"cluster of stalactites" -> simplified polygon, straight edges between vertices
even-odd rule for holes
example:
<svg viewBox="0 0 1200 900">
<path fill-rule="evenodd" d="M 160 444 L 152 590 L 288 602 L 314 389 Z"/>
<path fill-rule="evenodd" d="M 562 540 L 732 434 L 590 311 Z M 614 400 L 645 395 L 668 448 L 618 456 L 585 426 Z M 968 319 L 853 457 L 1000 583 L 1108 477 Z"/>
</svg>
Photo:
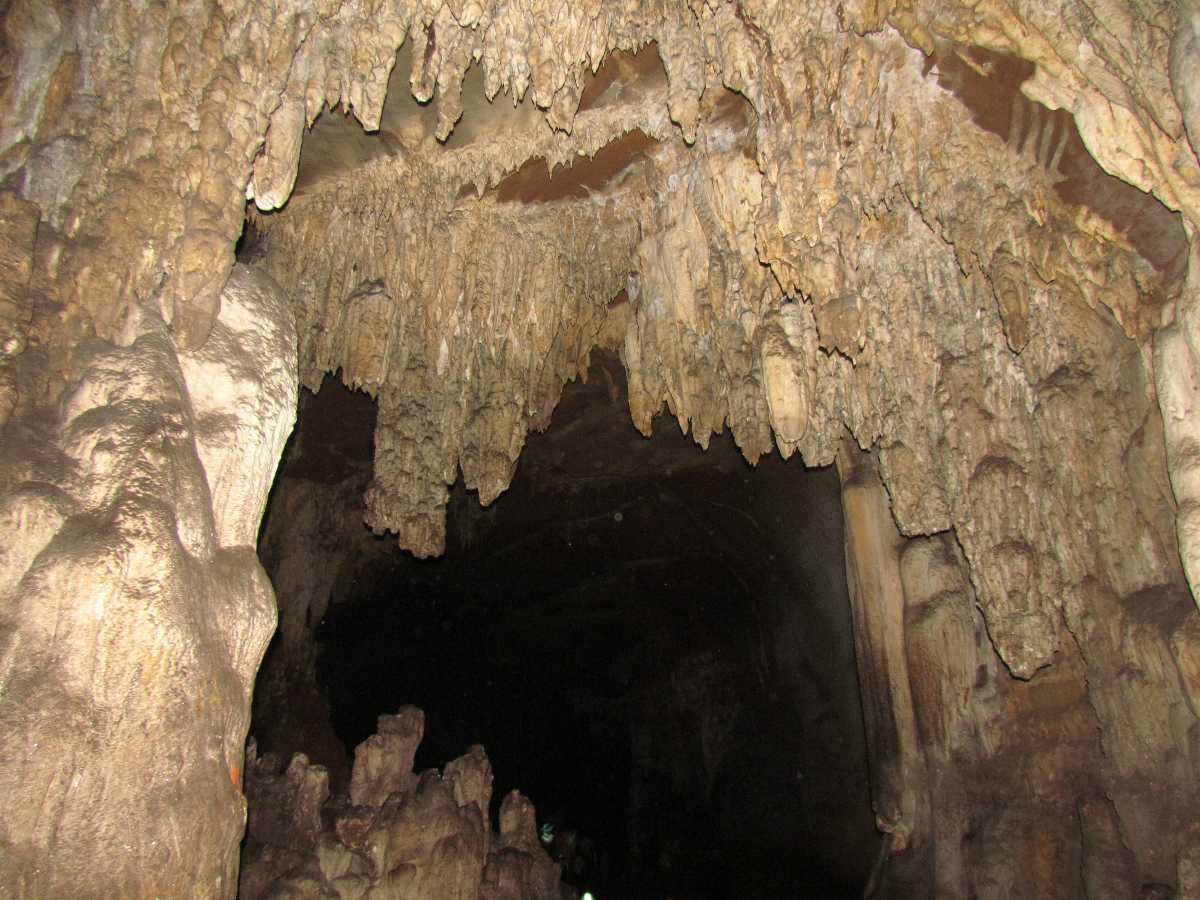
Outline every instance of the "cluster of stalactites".
<svg viewBox="0 0 1200 900">
<path fill-rule="evenodd" d="M 432 185 L 401 159 L 345 179 L 282 215 L 272 232 L 274 265 L 321 345 L 301 357 L 380 393 L 381 418 L 368 520 L 420 554 L 440 551 L 445 488 L 459 470 L 487 503 L 506 485 L 528 426 L 541 421 L 604 325 L 607 300 L 624 287 L 630 300 L 619 327 L 634 423 L 645 432 L 663 405 L 702 443 L 728 425 L 751 461 L 774 447 L 828 464 L 846 427 L 862 446 L 876 446 L 899 526 L 910 534 L 955 530 L 973 567 L 993 636 L 1012 671 L 1027 677 L 1053 658 L 1060 598 L 1087 573 L 1105 568 L 1088 540 L 1069 553 L 1036 537 L 1048 508 L 1081 509 L 1068 469 L 1088 461 L 1055 464 L 1072 424 L 1047 417 L 1067 395 L 1080 415 L 1109 416 L 1097 406 L 1129 405 L 1127 435 L 1141 429 L 1149 394 L 1121 400 L 1126 382 L 1112 368 L 1136 366 L 1132 342 L 1146 335 L 1146 268 L 1113 234 L 1053 195 L 1054 172 L 974 125 L 968 111 L 927 72 L 918 47 L 969 38 L 969 24 L 950 14 L 936 35 L 910 16 L 870 17 L 853 5 L 786 21 L 786 5 L 711 5 L 653 10 L 590 6 L 535 28 L 549 51 L 532 52 L 530 17 L 468 5 L 393 9 L 394 24 L 367 32 L 350 6 L 319 22 L 290 74 L 285 96 L 304 107 L 288 133 L 298 136 L 323 104 L 339 100 L 374 125 L 398 43 L 412 40 L 410 85 L 418 99 L 437 93 L 441 136 L 458 116 L 462 75 L 474 61 L 483 68 L 485 93 L 532 91 L 536 104 L 553 112 L 598 63 L 607 49 L 655 40 L 667 74 L 665 91 L 637 108 L 557 119 L 562 134 L 513 142 L 499 155 L 475 148 L 441 153 Z M 642 194 L 617 203 L 563 203 L 536 212 L 504 209 L 488 200 L 451 209 L 458 184 L 485 189 L 534 153 L 565 160 L 574 141 L 585 154 L 634 125 L 661 139 L 670 136 L 663 105 L 683 132 L 658 161 Z M 759 113 L 753 139 L 735 147 L 704 139 L 700 101 L 715 82 L 737 89 Z M 1165 548 L 1110 576 L 1122 594 L 1171 580 L 1170 553 Z M 1177 115 L 1154 122 L 1123 118 L 1115 126 L 1146 149 L 1186 139 Z M 1070 78 L 1085 142 L 1096 138 L 1091 62 Z M 537 321 L 545 330 L 525 341 L 471 311 L 480 295 L 508 321 Z M 1186 169 L 1156 185 L 1162 197 L 1187 209 L 1192 176 Z M 1155 109 L 1172 99 L 1159 83 L 1131 77 Z M 1038 62 L 1048 60 L 1046 46 L 1020 41 L 1001 47 Z M 1132 23 L 1130 45 L 1166 57 L 1149 32 Z M 1098 158 L 1124 173 L 1120 154 L 1102 140 Z M 1047 78 L 1035 65 L 1034 93 L 1049 100 Z M 1129 466 L 1114 434 L 1112 467 Z M 1069 32 L 1058 25 L 1043 33 L 1056 46 Z M 858 36 L 888 23 L 901 33 Z M 1122 327 L 1102 327 L 1106 307 Z"/>
<path fill-rule="evenodd" d="M 379 397 L 373 481 L 367 495 L 368 521 L 377 531 L 396 532 L 402 546 L 423 557 L 443 552 L 447 488 L 461 472 L 467 486 L 488 504 L 508 486 L 528 430 L 546 427 L 564 383 L 586 369 L 590 348 L 613 339 L 605 336 L 609 302 L 625 285 L 637 230 L 632 218 L 585 203 L 544 209 L 540 214 L 488 206 L 437 215 L 433 195 L 418 178 L 404 191 L 341 200 L 335 192 L 313 200 L 303 215 L 284 215 L 269 223 L 266 263 L 293 297 L 300 337 L 301 381 L 316 390 L 324 373 L 340 370 L 345 383 Z"/>
<path fill-rule="evenodd" d="M 507 94 L 514 104 L 529 95 L 554 132 L 570 135 L 586 84 L 610 50 L 633 50 L 655 41 L 670 82 L 667 109 L 689 142 L 695 139 L 701 97 L 706 87 L 704 54 L 695 20 L 685 9 L 665 2 L 612 4 L 596 1 L 546 6 L 468 1 L 455 3 L 391 2 L 369 10 L 364 3 L 343 4 L 334 15 L 316 21 L 308 38 L 298 50 L 246 192 L 261 210 L 276 209 L 286 201 L 294 184 L 303 134 L 324 108 L 340 106 L 370 131 L 378 129 L 397 51 L 408 41 L 411 66 L 408 83 L 412 96 L 422 103 L 433 101 L 437 108 L 436 139 L 446 140 L 461 116 L 463 81 L 470 66 L 482 69 L 484 95 L 489 101 L 506 102 L 498 95 Z M 586 141 L 571 147 L 587 153 Z"/>
</svg>

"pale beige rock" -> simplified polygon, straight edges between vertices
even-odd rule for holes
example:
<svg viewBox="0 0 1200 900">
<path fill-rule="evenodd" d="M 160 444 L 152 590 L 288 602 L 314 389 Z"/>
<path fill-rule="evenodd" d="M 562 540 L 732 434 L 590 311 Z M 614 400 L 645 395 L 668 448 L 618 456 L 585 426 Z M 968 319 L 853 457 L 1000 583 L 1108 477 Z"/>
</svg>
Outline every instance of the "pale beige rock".
<svg viewBox="0 0 1200 900">
<path fill-rule="evenodd" d="M 221 295 L 221 311 L 207 341 L 198 350 L 181 353 L 180 362 L 193 410 L 197 448 L 208 479 L 218 540 L 225 547 L 254 546 L 282 449 L 294 423 L 297 399 L 296 340 L 291 311 L 279 287 L 266 274 L 238 266 L 234 270 Z"/>
<path fill-rule="evenodd" d="M 129 347 L 94 342 L 81 357 L 82 372 L 56 410 L 39 410 L 45 444 L 11 426 L 5 431 L 5 546 L 21 550 L 6 554 L 0 646 L 0 720 L 4 722 L 3 790 L 12 798 L 34 789 L 44 800 L 14 807 L 0 831 L 6 860 L 0 875 L 5 892 L 17 896 L 72 895 L 92 884 L 109 896 L 186 892 L 225 897 L 236 886 L 236 852 L 244 819 L 241 772 L 253 677 L 274 624 L 274 594 L 251 550 L 219 547 L 205 474 L 194 441 L 192 410 L 172 343 L 153 310 L 143 309 Z"/>
<path fill-rule="evenodd" d="M 896 530 L 884 489 L 873 467 L 873 461 L 847 440 L 837 459 L 843 485 L 848 589 L 854 621 L 854 632 L 872 771 L 876 774 L 872 789 L 877 826 L 889 836 L 884 845 L 888 854 L 903 853 L 914 839 L 919 843 L 925 839 L 929 818 L 928 799 L 924 794 L 925 762 L 918 733 L 906 652 L 906 596 L 899 563 L 903 540 Z"/>
<path fill-rule="evenodd" d="M 1191 244 L 1187 282 L 1178 301 L 1174 321 L 1166 324 L 1155 336 L 1155 372 L 1173 489 L 1177 505 L 1176 520 L 1181 558 L 1195 597 L 1200 576 L 1200 456 L 1200 360 L 1200 241 L 1193 237 Z"/>
<path fill-rule="evenodd" d="M 339 321 L 335 327 L 338 338 L 337 344 L 330 349 L 329 360 L 342 368 L 344 382 L 350 387 L 362 389 L 374 395 L 383 382 L 386 374 L 394 315 L 394 303 L 379 280 L 361 284 L 348 295 L 339 312 Z"/>
<path fill-rule="evenodd" d="M 259 210 L 273 210 L 283 205 L 291 195 L 299 165 L 301 145 L 307 123 L 305 104 L 302 98 L 286 97 L 272 115 L 264 149 L 254 164 L 254 173 L 247 190 L 247 199 L 253 199 Z"/>
<path fill-rule="evenodd" d="M 1200 6 L 1192 0 L 1183 0 L 1177 4 L 1177 21 L 1170 48 L 1170 76 L 1171 86 L 1182 117 L 1193 153 L 1200 157 L 1200 72 Z"/>
<path fill-rule="evenodd" d="M 1099 578 L 1119 598 L 1115 618 L 1178 577 L 1161 461 L 1154 458 L 1153 394 L 1136 344 L 1147 332 L 1144 292 L 1164 289 L 1116 235 L 1058 200 L 1049 152 L 1011 145 L 974 125 L 969 109 L 924 71 L 924 60 L 893 37 L 849 38 L 779 4 L 755 11 L 703 10 L 700 44 L 758 107 L 756 142 L 700 121 L 708 89 L 684 63 L 694 38 L 672 21 L 660 33 L 660 52 L 668 62 L 668 93 L 650 97 L 697 136 L 695 151 L 670 143 L 644 175 L 607 192 L 640 225 L 623 346 L 634 422 L 645 431 L 663 404 L 702 445 L 727 423 L 750 460 L 776 444 L 812 463 L 830 463 L 846 426 L 863 446 L 878 442 L 880 471 L 902 534 L 952 533 L 963 549 L 959 596 L 975 595 L 985 621 L 958 613 L 932 632 L 994 647 L 1000 658 L 949 657 L 916 703 L 931 747 L 955 745 L 991 759 L 1003 748 L 995 722 L 1001 700 L 991 688 L 975 690 L 971 713 L 942 704 L 960 695 L 972 667 L 1031 679 L 1064 653 L 1084 653 L 1116 777 L 1131 780 L 1174 757 L 1180 737 L 1168 727 L 1182 698 L 1152 646 L 1088 628 L 1089 580 Z M 444 489 L 469 438 L 452 404 L 435 414 L 410 399 L 457 393 L 444 379 L 481 369 L 454 350 L 461 334 L 475 334 L 485 347 L 508 346 L 469 317 L 438 311 L 496 270 L 463 258 L 457 223 L 446 268 L 420 264 L 384 277 L 383 267 L 354 259 L 347 270 L 382 281 L 402 311 L 406 292 L 427 292 L 431 268 L 444 286 L 422 303 L 424 359 L 378 389 L 382 405 L 372 523 L 399 531 L 402 543 L 426 553 L 439 547 Z M 394 347 L 418 316 L 403 311 L 384 329 L 383 301 L 375 293 L 356 337 L 303 354 L 325 372 L 362 357 L 373 382 L 383 336 Z M 272 223 L 271 266 L 324 257 L 317 247 L 349 245 L 297 209 L 294 224 Z M 483 165 L 485 187 L 537 151 L 537 144 L 504 143 L 500 155 L 467 148 L 429 157 L 451 184 Z M 357 285 L 322 268 L 301 272 L 273 269 L 303 297 L 313 284 L 330 285 L 326 309 L 337 310 Z M 1154 717 L 1121 714 L 1148 701 L 1116 672 L 1150 660 L 1151 682 L 1165 689 Z M 1091 89 L 1063 70 L 1038 69 L 1028 92 L 1043 99 Z M 490 221 L 492 234 L 512 231 L 515 220 L 485 200 L 478 207 L 460 206 L 454 215 Z M 520 441 L 488 462 L 485 501 L 506 484 Z M 575 201 L 538 215 L 560 233 L 580 222 Z M 780 59 L 805 55 L 806 66 L 783 70 L 752 52 L 769 36 Z M 608 121 L 641 121 L 654 137 L 666 137 L 635 104 L 607 112 Z M 1157 109 L 1171 102 L 1162 79 L 1138 82 Z M 923 634 L 892 641 L 928 666 Z M 913 21 L 897 21 L 907 38 L 932 48 L 934 37 Z M 1089 650 L 1063 647 L 1062 609 Z M 1099 438 L 1076 423 L 1106 421 L 1117 407 L 1119 425 Z M 1118 805 L 1129 822 L 1146 803 L 1121 788 Z M 571 139 L 585 143 L 595 112 L 575 115 Z M 951 858 L 946 883 L 963 892 L 966 863 Z M 507 415 L 491 435 L 518 434 L 532 423 Z M 401 178 L 366 169 L 380 183 L 405 185 L 407 167 L 387 163 Z M 617 271 L 631 251 L 610 241 L 606 265 Z M 538 384 L 509 370 L 482 383 Z M 964 21 L 938 20 L 944 37 L 966 34 Z M 423 206 L 434 218 L 452 203 L 448 192 Z M 880 116 L 883 109 L 911 109 L 904 123 Z M 991 178 L 962 180 L 964 161 Z M 1143 844 L 1137 851 L 1157 869 L 1157 851 Z M 426 70 L 414 64 L 414 81 L 431 90 Z M 959 787 L 937 787 L 943 806 Z M 1130 24 L 1157 54 L 1166 49 Z M 1074 667 L 1061 680 L 1082 690 Z M 920 776 L 897 779 L 920 793 Z M 388 396 L 407 397 L 399 417 Z M 1136 545 L 1146 551 L 1133 557 L 1116 549 Z M 1134 746 L 1157 748 L 1136 761 Z M 539 105 L 548 98 L 531 75 Z M 1120 328 L 1102 324 L 1110 309 Z M 529 83 L 518 66 L 516 90 Z M 1068 688 L 1033 689 L 1033 697 Z M 1104 484 L 1107 496 L 1082 484 Z"/>
<path fill-rule="evenodd" d="M 341 211 L 342 200 L 325 193 L 306 202 L 306 215 L 268 224 L 269 265 L 297 299 L 302 382 L 315 387 L 323 371 L 341 367 L 345 381 L 378 391 L 380 402 L 374 481 L 367 495 L 368 521 L 377 531 L 397 531 L 403 546 L 423 555 L 439 553 L 443 545 L 445 495 L 460 466 L 467 485 L 487 504 L 507 486 L 528 427 L 548 421 L 561 384 L 580 370 L 603 325 L 607 304 L 624 283 L 627 270 L 620 265 L 621 249 L 629 247 L 635 225 L 626 219 L 577 207 L 565 220 L 558 209 L 531 216 L 492 205 L 429 222 L 402 214 L 414 204 L 437 216 L 438 190 L 409 170 L 404 181 L 387 180 L 395 194 L 361 196 L 369 205 L 353 213 L 392 221 L 396 226 L 380 243 L 356 241 L 356 221 Z M 357 257 L 352 265 L 368 282 L 345 283 L 344 272 L 330 273 L 324 248 L 328 239 L 341 243 Z M 506 392 L 499 385 L 522 383 L 518 394 Z M 530 259 L 525 247 L 548 248 Z M 563 283 L 576 286 L 572 293 L 559 290 Z M 334 315 L 335 329 L 320 324 Z"/>
<path fill-rule="evenodd" d="M 18 143 L 35 137 L 46 96 L 46 88 L 59 64 L 67 42 L 62 19 L 55 4 L 49 0 L 19 0 L 6 9 L 3 26 L 8 45 L 16 50 L 15 69 L 5 86 L 3 100 L 6 113 L 0 128 L 0 153 L 6 153 Z M 5 166 L 6 173 L 11 170 L 10 164 Z"/>
<path fill-rule="evenodd" d="M 786 458 L 795 450 L 807 433 L 815 370 L 806 360 L 816 349 L 816 329 L 811 312 L 795 303 L 786 303 L 766 316 L 762 346 L 762 368 L 771 424 L 781 454 Z"/>
<path fill-rule="evenodd" d="M 955 541 L 958 554 L 912 549 L 903 611 L 915 620 L 891 648 L 938 683 L 910 690 L 923 750 L 966 754 L 928 783 L 909 766 L 900 796 L 931 790 L 945 817 L 937 842 L 977 836 L 965 859 L 943 850 L 946 895 L 1018 894 L 1040 877 L 1056 891 L 1089 841 L 1128 861 L 1122 874 L 1084 860 L 1091 885 L 1186 883 L 1184 820 L 1198 806 L 1192 608 L 1183 587 L 1195 571 L 1194 415 L 1199 297 L 1194 243 L 1186 283 L 1145 256 L 1131 225 L 1065 198 L 1048 109 L 1066 110 L 1098 165 L 1179 211 L 1162 242 L 1200 226 L 1200 169 L 1195 152 L 1195 4 L 820 2 L 524 4 L 497 2 L 99 4 L 23 0 L 7 11 L 0 166 L 32 210 L 6 199 L 4 263 L 14 272 L 0 310 L 4 610 L 0 627 L 4 788 L 15 813 L 3 824 L 5 886 L 13 893 L 74 895 L 103 883 L 112 894 L 231 892 L 247 693 L 272 617 L 269 589 L 246 547 L 282 424 L 253 428 L 253 477 L 232 486 L 205 421 L 230 412 L 220 391 L 193 410 L 211 376 L 180 371 L 213 350 L 248 189 L 269 208 L 288 200 L 303 125 L 339 103 L 369 129 L 386 126 L 388 80 L 435 104 L 380 153 L 338 156 L 262 225 L 264 263 L 293 301 L 303 384 L 337 368 L 381 401 L 368 521 L 420 555 L 442 550 L 446 488 L 459 475 L 489 503 L 507 485 L 529 428 L 541 426 L 597 341 L 622 348 L 632 419 L 645 432 L 663 406 L 703 445 L 727 425 L 751 461 L 775 445 L 813 465 L 832 463 L 847 430 L 873 454 L 897 534 Z M 986 121 L 941 68 L 976 47 L 1018 55 L 1032 67 L 1002 100 L 1024 118 Z M 587 79 L 611 49 L 633 50 L 654 39 L 666 76 L 587 109 Z M 581 181 L 550 200 L 546 179 L 516 177 L 535 158 L 558 166 L 625 147 L 606 181 Z M 510 132 L 466 133 L 479 92 L 503 105 L 528 97 Z M 1000 814 L 969 772 L 976 767 L 1021 800 Z M 928 569 L 960 600 L 946 608 L 913 586 Z M 945 708 L 974 662 L 987 677 L 963 707 Z M 976 644 L 933 665 L 928 647 L 940 636 Z M 114 828 L 130 820 L 146 824 L 126 854 Z M 740 92 L 753 108 L 722 107 L 722 83 Z M 1080 802 L 1089 809 L 1081 830 L 1063 830 Z M 412 48 L 397 80 L 392 74 L 405 39 Z M 912 817 L 911 847 L 928 838 Z M 882 697 L 906 687 L 870 682 Z"/>
</svg>

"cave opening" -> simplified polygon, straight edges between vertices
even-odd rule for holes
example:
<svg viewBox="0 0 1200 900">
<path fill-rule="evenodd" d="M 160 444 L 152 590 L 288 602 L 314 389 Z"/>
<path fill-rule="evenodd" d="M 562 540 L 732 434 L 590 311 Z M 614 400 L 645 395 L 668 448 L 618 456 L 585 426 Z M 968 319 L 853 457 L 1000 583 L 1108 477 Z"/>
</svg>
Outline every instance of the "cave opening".
<svg viewBox="0 0 1200 900">
<path fill-rule="evenodd" d="M 333 791 L 347 784 L 354 748 L 374 734 L 378 717 L 412 704 L 425 712 L 424 737 L 415 753 L 415 772 L 440 768 L 475 744 L 484 746 L 494 774 L 490 819 L 495 822 L 502 798 L 515 788 L 533 800 L 546 849 L 562 863 L 564 885 L 600 897 L 696 897 L 859 896 L 877 852 L 844 561 L 838 474 L 769 456 L 751 469 L 727 433 L 702 450 L 663 417 L 649 440 L 629 422 L 623 364 L 614 354 L 596 351 L 587 378 L 567 385 L 546 431 L 529 436 L 510 489 L 487 509 L 458 481 L 449 494 L 445 555 L 417 560 L 362 525 L 361 498 L 370 478 L 374 401 L 328 376 L 318 394 L 302 392 L 298 424 L 277 478 L 260 540 L 260 553 L 279 594 L 280 624 L 256 688 L 252 733 L 259 752 L 285 760 L 298 751 L 328 768 Z"/>
</svg>

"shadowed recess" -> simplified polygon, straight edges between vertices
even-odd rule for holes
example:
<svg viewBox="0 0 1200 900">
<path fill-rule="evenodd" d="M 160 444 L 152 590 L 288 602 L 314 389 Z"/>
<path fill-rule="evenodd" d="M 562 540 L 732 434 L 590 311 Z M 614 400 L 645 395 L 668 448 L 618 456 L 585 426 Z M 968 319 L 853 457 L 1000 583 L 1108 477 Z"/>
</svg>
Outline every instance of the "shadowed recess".
<svg viewBox="0 0 1200 900">
<path fill-rule="evenodd" d="M 1063 110 L 1053 110 L 1024 96 L 1019 87 L 1035 73 L 1035 64 L 1021 58 L 976 46 L 941 48 L 927 60 L 926 71 L 934 70 L 940 86 L 952 92 L 970 111 L 974 123 L 1003 139 L 1016 151 L 1042 167 L 1052 179 L 1056 193 L 1066 203 L 1091 209 L 1121 232 L 1136 251 L 1170 282 L 1182 276 L 1186 265 L 1187 243 L 1180 217 L 1151 195 L 1105 172 L 1086 149 L 1072 115 Z"/>
<path fill-rule="evenodd" d="M 429 562 L 391 551 L 344 567 L 316 632 L 318 684 L 306 711 L 331 717 L 306 728 L 314 759 L 345 759 L 328 741 L 332 729 L 350 750 L 374 731 L 378 715 L 411 702 L 426 711 L 424 740 L 416 755 L 416 770 L 439 765 L 479 740 L 494 765 L 493 811 L 509 788 L 518 787 L 534 800 L 541 821 L 576 831 L 603 852 L 604 871 L 563 870 L 566 883 L 607 897 L 708 900 L 859 896 L 878 843 L 867 794 L 862 723 L 845 577 L 839 482 L 832 469 L 806 469 L 773 455 L 751 470 L 726 432 L 704 453 L 674 427 L 661 427 L 647 440 L 628 422 L 625 369 L 614 354 L 595 352 L 587 380 L 568 384 L 547 432 L 530 436 L 512 487 L 486 510 L 458 481 L 450 496 L 447 555 Z M 258 734 L 272 734 L 270 715 L 293 715 L 294 694 L 259 708 Z M 344 403 L 349 392 L 331 379 L 303 414 Z"/>
<path fill-rule="evenodd" d="M 539 203 L 570 199 L 583 199 L 604 188 L 629 168 L 649 155 L 660 143 L 637 128 L 602 148 L 591 159 L 583 159 L 570 166 L 551 173 L 544 158 L 532 158 L 496 186 L 495 195 L 499 203 Z"/>
<path fill-rule="evenodd" d="M 609 53 L 595 75 L 590 78 L 580 97 L 578 112 L 604 107 L 619 99 L 632 88 L 643 90 L 648 86 L 664 84 L 666 77 L 658 52 L 657 43 L 652 41 L 636 52 L 616 51 Z"/>
</svg>

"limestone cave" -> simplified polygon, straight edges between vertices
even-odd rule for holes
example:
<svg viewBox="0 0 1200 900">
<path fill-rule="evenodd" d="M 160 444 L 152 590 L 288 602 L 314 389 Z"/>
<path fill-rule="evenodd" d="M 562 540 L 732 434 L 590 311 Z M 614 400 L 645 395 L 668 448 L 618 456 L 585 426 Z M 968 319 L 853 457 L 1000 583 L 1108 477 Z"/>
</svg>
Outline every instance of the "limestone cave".
<svg viewBox="0 0 1200 900">
<path fill-rule="evenodd" d="M 619 0 L 110 0 L 0 2 L 0 691 L 0 895 L 17 897 L 411 898 L 415 900 L 756 900 L 760 898 L 1200 898 L 1200 2 L 1196 0 Z"/>
</svg>

